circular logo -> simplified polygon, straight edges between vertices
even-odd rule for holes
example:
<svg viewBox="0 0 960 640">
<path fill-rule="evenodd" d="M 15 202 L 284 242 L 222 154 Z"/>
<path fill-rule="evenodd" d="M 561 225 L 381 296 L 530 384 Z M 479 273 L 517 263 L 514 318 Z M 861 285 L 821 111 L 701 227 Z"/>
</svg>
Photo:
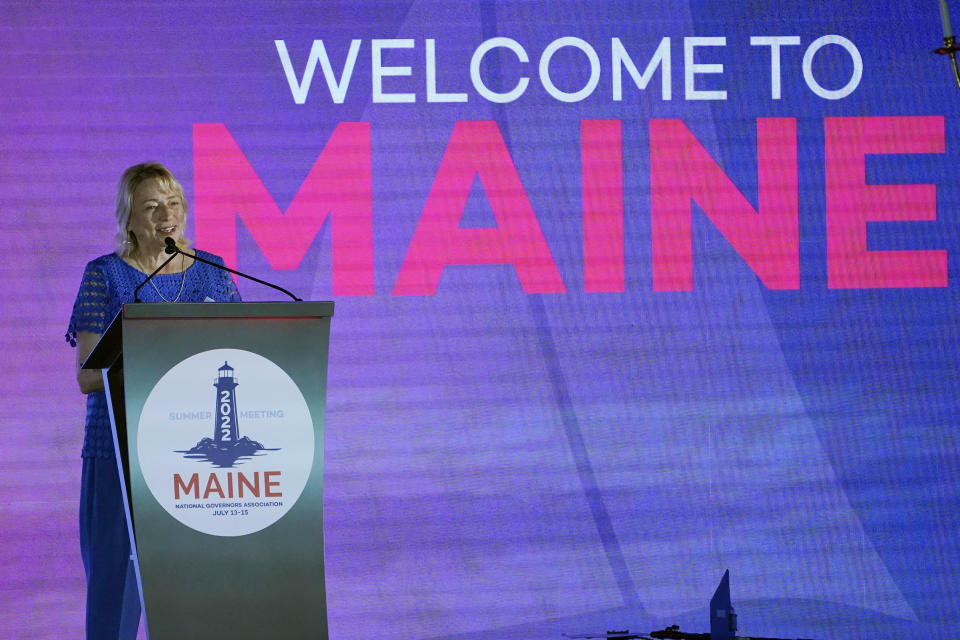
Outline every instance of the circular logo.
<svg viewBox="0 0 960 640">
<path fill-rule="evenodd" d="M 153 496 L 171 516 L 194 530 L 217 536 L 241 536 L 264 529 L 280 519 L 299 499 L 311 472 L 315 447 L 313 423 L 307 404 L 295 383 L 278 365 L 256 353 L 235 349 L 216 349 L 196 354 L 175 365 L 159 380 L 147 398 L 139 422 L 137 449 L 143 476 Z"/>
</svg>

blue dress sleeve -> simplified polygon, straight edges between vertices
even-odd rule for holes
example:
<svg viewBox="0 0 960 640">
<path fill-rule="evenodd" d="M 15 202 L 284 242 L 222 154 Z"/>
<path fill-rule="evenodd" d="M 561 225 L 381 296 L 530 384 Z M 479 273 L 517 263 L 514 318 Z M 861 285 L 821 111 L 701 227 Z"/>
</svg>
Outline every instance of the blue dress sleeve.
<svg viewBox="0 0 960 640">
<path fill-rule="evenodd" d="M 228 271 L 217 269 L 213 271 L 214 284 L 213 289 L 220 295 L 215 295 L 213 299 L 217 301 L 236 302 L 242 302 L 241 297 L 233 277 Z M 225 266 L 225 261 L 219 256 L 204 252 L 204 257 L 221 266 Z"/>
<path fill-rule="evenodd" d="M 91 262 L 87 265 L 82 278 L 80 288 L 75 301 L 67 332 L 65 337 L 72 347 L 77 345 L 77 333 L 84 331 L 101 334 L 105 331 L 109 321 L 107 317 L 108 295 L 106 279 L 102 271 L 95 263 Z"/>
<path fill-rule="evenodd" d="M 229 272 L 221 272 L 225 278 L 229 302 L 241 302 L 242 300 L 235 282 L 232 276 Z"/>
</svg>

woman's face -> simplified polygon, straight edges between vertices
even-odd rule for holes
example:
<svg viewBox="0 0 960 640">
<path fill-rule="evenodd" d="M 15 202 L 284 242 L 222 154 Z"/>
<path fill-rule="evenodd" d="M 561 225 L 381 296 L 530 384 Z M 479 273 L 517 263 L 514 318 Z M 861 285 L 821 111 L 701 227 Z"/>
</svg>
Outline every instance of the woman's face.
<svg viewBox="0 0 960 640">
<path fill-rule="evenodd" d="M 161 253 L 165 246 L 165 238 L 170 237 L 177 241 L 182 240 L 184 231 L 186 213 L 183 200 L 176 188 L 168 188 L 157 178 L 150 178 L 141 183 L 134 192 L 128 228 L 136 238 L 139 252 L 149 255 Z"/>
</svg>

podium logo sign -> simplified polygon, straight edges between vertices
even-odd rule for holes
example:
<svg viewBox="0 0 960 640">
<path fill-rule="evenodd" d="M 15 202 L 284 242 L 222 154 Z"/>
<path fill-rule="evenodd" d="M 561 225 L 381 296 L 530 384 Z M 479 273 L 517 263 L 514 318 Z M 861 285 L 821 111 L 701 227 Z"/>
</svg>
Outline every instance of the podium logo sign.
<svg viewBox="0 0 960 640">
<path fill-rule="evenodd" d="M 218 349 L 195 354 L 172 367 L 157 383 L 146 400 L 139 422 L 137 449 L 142 474 L 153 496 L 171 516 L 194 530 L 217 536 L 242 536 L 264 529 L 283 517 L 300 497 L 311 472 L 315 447 L 313 423 L 307 404 L 293 380 L 275 363 L 255 353 L 234 349 Z"/>
</svg>

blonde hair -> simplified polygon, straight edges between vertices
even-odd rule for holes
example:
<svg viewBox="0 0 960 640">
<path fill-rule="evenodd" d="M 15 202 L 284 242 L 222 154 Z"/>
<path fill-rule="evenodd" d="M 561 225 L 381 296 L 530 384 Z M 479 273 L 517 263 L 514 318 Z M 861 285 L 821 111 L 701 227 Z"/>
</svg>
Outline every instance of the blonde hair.
<svg viewBox="0 0 960 640">
<path fill-rule="evenodd" d="M 187 205 L 182 187 L 170 171 L 160 163 L 154 162 L 148 162 L 132 166 L 124 172 L 118 184 L 115 214 L 117 226 L 117 231 L 115 236 L 116 254 L 121 257 L 127 257 L 134 253 L 138 247 L 136 238 L 128 229 L 134 194 L 139 186 L 147 180 L 155 178 L 166 188 L 176 192 L 180 198 L 186 213 Z M 189 247 L 189 242 L 185 238 L 177 243 L 182 248 Z"/>
</svg>

